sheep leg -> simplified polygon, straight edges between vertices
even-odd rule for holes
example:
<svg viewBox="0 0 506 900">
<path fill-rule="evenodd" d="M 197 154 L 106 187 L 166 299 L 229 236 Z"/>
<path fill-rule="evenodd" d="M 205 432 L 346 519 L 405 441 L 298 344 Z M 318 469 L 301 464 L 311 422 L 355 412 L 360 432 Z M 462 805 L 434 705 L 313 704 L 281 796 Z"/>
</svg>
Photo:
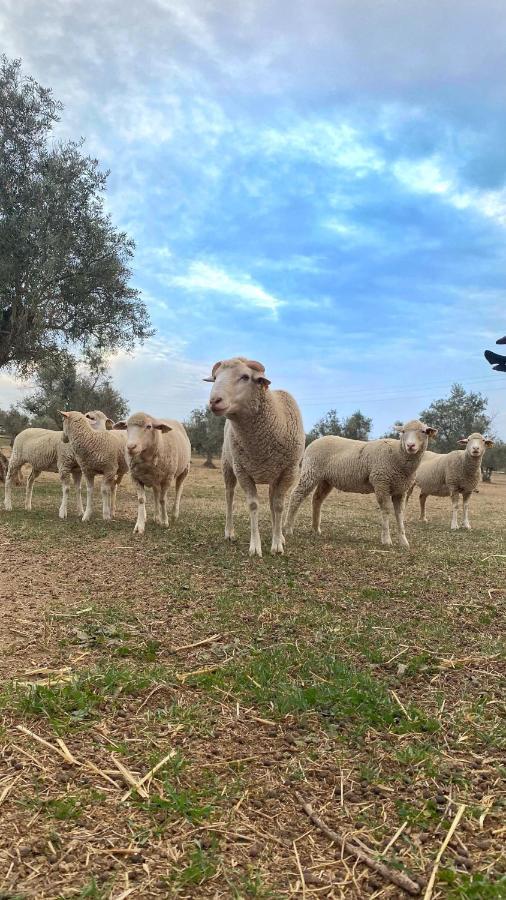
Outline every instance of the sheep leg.
<svg viewBox="0 0 506 900">
<path fill-rule="evenodd" d="M 6 510 L 12 510 L 12 483 L 16 484 L 21 468 L 21 463 L 18 464 L 15 459 L 11 459 L 7 471 L 5 485 L 5 496 L 4 505 Z"/>
<path fill-rule="evenodd" d="M 332 490 L 332 485 L 326 481 L 320 481 L 313 495 L 312 500 L 312 528 L 317 534 L 321 534 L 321 510 L 323 502 Z"/>
<path fill-rule="evenodd" d="M 167 508 L 167 501 L 168 497 L 169 483 L 165 483 L 161 485 L 160 505 L 161 513 L 161 524 L 166 527 L 170 524 L 169 523 Z M 174 521 L 174 512 L 172 517 Z"/>
<path fill-rule="evenodd" d="M 32 469 L 28 478 L 26 487 L 25 504 L 25 509 L 30 512 L 32 508 L 32 498 L 34 482 L 38 477 L 41 473 L 41 470 L 37 470 L 32 467 Z"/>
<path fill-rule="evenodd" d="M 154 501 L 154 523 L 161 525 L 162 523 L 161 506 L 160 502 L 161 496 L 161 490 L 159 485 L 152 484 L 152 486 Z"/>
<path fill-rule="evenodd" d="M 70 475 L 67 473 L 61 473 L 60 478 L 62 489 L 62 497 L 61 504 L 59 510 L 59 519 L 66 519 L 68 512 L 68 499 L 70 491 Z"/>
<path fill-rule="evenodd" d="M 250 541 L 249 552 L 250 556 L 258 555 L 260 558 L 262 555 L 261 541 L 258 524 L 258 498 L 256 485 L 252 478 L 242 470 L 237 476 L 240 484 L 245 493 L 250 516 Z"/>
<path fill-rule="evenodd" d="M 80 469 L 72 471 L 72 477 L 76 493 L 77 507 L 77 513 L 82 516 L 84 512 L 82 501 L 81 490 L 82 473 Z"/>
<path fill-rule="evenodd" d="M 451 530 L 458 530 L 459 527 L 458 522 L 458 512 L 459 498 L 459 494 L 458 490 L 452 490 L 451 493 L 452 509 Z"/>
<path fill-rule="evenodd" d="M 427 524 L 428 520 L 426 514 L 426 501 L 428 495 L 421 493 L 420 496 L 420 520 Z"/>
<path fill-rule="evenodd" d="M 237 478 L 231 466 L 225 463 L 223 465 L 223 474 L 225 486 L 226 500 L 226 511 L 225 540 L 235 541 L 235 533 L 233 520 L 234 504 L 234 495 L 237 482 Z"/>
<path fill-rule="evenodd" d="M 399 537 L 399 542 L 403 548 L 409 549 L 409 544 L 405 533 L 404 516 L 406 501 L 406 494 L 394 496 L 392 497 L 392 501 L 396 518 Z"/>
<path fill-rule="evenodd" d="M 273 529 L 272 535 L 271 554 L 283 554 L 285 540 L 282 532 L 283 516 L 286 495 L 294 479 L 292 469 L 284 472 L 275 484 L 269 485 L 269 496 Z"/>
<path fill-rule="evenodd" d="M 102 513 L 104 521 L 110 521 L 112 517 L 111 513 L 112 511 L 112 494 L 114 481 L 112 481 L 108 478 L 103 477 L 101 486 L 102 502 Z"/>
<path fill-rule="evenodd" d="M 189 473 L 189 466 L 184 471 L 177 476 L 175 482 L 175 495 L 174 504 L 172 512 L 172 520 L 175 521 L 179 518 L 180 503 L 183 490 L 184 482 Z"/>
<path fill-rule="evenodd" d="M 134 528 L 134 533 L 144 534 L 146 519 L 146 504 L 145 487 L 139 482 L 134 482 L 137 490 L 138 510 L 137 519 Z"/>
<path fill-rule="evenodd" d="M 316 486 L 318 479 L 309 471 L 302 474 L 301 478 L 296 488 L 292 493 L 289 504 L 285 525 L 285 534 L 292 534 L 295 520 L 300 506 L 305 499 Z"/>
<path fill-rule="evenodd" d="M 463 494 L 463 520 L 462 527 L 470 530 L 471 528 L 469 517 L 469 504 L 471 496 L 471 492 L 467 492 Z"/>
<path fill-rule="evenodd" d="M 378 504 L 380 508 L 382 519 L 381 543 L 387 545 L 392 545 L 392 541 L 390 531 L 390 515 L 392 511 L 392 500 L 390 494 L 387 490 L 379 490 L 375 489 L 375 493 Z"/>
<path fill-rule="evenodd" d="M 85 477 L 87 489 L 87 499 L 85 511 L 82 517 L 82 521 L 86 522 L 90 520 L 92 516 L 93 508 L 94 475 L 89 475 L 85 474 Z"/>
<path fill-rule="evenodd" d="M 116 510 L 116 496 L 117 488 L 120 484 L 123 477 L 120 473 L 114 480 L 111 487 L 111 516 L 114 518 Z"/>
</svg>

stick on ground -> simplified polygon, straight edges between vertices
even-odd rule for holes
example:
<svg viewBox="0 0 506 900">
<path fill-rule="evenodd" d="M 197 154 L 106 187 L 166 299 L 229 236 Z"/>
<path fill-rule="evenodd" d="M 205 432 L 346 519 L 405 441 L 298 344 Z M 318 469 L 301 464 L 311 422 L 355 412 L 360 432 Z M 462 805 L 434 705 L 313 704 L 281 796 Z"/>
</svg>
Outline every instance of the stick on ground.
<svg viewBox="0 0 506 900">
<path fill-rule="evenodd" d="M 385 864 L 378 861 L 350 840 L 345 840 L 336 832 L 329 828 L 326 824 L 313 810 L 310 804 L 305 801 L 299 793 L 295 792 L 296 799 L 306 814 L 317 827 L 321 831 L 334 842 L 344 847 L 346 851 L 360 860 L 384 878 L 412 895 L 418 895 L 420 891 L 420 885 L 401 872 L 392 869 Z"/>
</svg>

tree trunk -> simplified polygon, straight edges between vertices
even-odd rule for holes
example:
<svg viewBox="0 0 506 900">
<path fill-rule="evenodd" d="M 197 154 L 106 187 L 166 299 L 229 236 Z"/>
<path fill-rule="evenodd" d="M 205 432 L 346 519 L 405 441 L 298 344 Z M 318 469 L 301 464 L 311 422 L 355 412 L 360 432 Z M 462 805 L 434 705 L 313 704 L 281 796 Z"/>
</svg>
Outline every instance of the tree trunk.
<svg viewBox="0 0 506 900">
<path fill-rule="evenodd" d="M 207 460 L 203 463 L 203 467 L 211 468 L 215 469 L 216 467 L 214 463 L 213 464 L 212 454 L 209 452 L 207 452 L 206 459 Z"/>
</svg>

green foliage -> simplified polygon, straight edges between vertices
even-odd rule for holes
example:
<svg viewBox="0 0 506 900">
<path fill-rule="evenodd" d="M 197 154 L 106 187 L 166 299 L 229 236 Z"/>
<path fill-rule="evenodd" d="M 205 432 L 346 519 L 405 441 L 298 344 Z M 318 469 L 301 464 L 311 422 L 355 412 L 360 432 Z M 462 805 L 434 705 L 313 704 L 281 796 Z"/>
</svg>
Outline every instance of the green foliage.
<svg viewBox="0 0 506 900">
<path fill-rule="evenodd" d="M 372 424 L 372 419 L 368 418 L 359 410 L 355 411 L 352 415 L 345 419 L 341 422 L 335 409 L 331 409 L 317 422 L 306 436 L 306 446 L 319 437 L 330 435 L 341 436 L 352 439 L 359 440 L 368 440 Z"/>
<path fill-rule="evenodd" d="M 147 312 L 138 292 L 128 285 L 131 274 L 128 264 L 135 246 L 125 233 L 116 230 L 104 210 L 104 193 L 107 175 L 99 170 L 98 161 L 82 154 L 82 142 L 50 143 L 51 132 L 60 117 L 62 105 L 53 99 L 51 91 L 41 86 L 32 78 L 23 76 L 19 59 L 12 61 L 2 55 L 0 66 L 0 366 L 12 366 L 23 372 L 31 370 L 33 365 L 59 353 L 64 344 L 82 347 L 85 352 L 99 357 L 107 350 L 130 346 L 150 334 Z"/>
<path fill-rule="evenodd" d="M 490 481 L 493 471 L 506 471 L 506 442 L 500 441 L 496 441 L 493 447 L 489 448 L 485 453 L 482 464 L 483 478 L 484 481 Z"/>
<path fill-rule="evenodd" d="M 59 358 L 48 360 L 37 367 L 35 392 L 24 399 L 22 406 L 32 415 L 31 424 L 36 427 L 52 427 L 58 430 L 61 428 L 61 417 L 58 410 L 78 410 L 82 412 L 89 410 L 100 410 L 114 421 L 124 418 L 128 415 L 128 406 L 125 400 L 113 386 L 110 379 L 100 374 L 94 377 L 89 374 L 79 373 L 74 359 L 66 354 L 62 354 Z"/>
<path fill-rule="evenodd" d="M 213 456 L 218 456 L 221 452 L 225 422 L 225 417 L 214 415 L 210 409 L 206 408 L 202 408 L 193 410 L 188 419 L 184 424 L 188 434 L 192 448 L 196 452 L 206 457 L 206 465 L 213 466 L 212 460 Z"/>
<path fill-rule="evenodd" d="M 15 437 L 23 430 L 30 425 L 30 420 L 28 416 L 23 413 L 15 406 L 11 405 L 9 410 L 0 410 L 0 432 L 4 434 L 9 440 L 12 446 Z"/>
<path fill-rule="evenodd" d="M 431 444 L 431 449 L 437 452 L 448 452 L 459 448 L 457 442 L 461 437 L 465 437 L 474 432 L 478 432 L 484 435 L 489 433 L 491 420 L 486 411 L 488 400 L 481 393 L 466 392 L 461 384 L 455 383 L 452 387 L 449 397 L 433 401 L 428 408 L 420 412 L 420 419 L 427 424 L 439 429 L 437 437 Z"/>
</svg>

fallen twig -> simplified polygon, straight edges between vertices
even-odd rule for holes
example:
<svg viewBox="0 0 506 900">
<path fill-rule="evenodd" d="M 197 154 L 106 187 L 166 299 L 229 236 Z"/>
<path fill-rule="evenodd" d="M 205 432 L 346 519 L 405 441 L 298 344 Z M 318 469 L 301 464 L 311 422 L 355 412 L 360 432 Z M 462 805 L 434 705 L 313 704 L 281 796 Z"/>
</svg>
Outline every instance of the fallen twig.
<svg viewBox="0 0 506 900">
<path fill-rule="evenodd" d="M 306 884 L 303 871 L 301 866 L 299 854 L 297 848 L 296 843 L 297 842 L 293 841 L 293 847 L 299 873 L 301 881 L 302 893 L 302 897 L 305 898 L 306 896 Z"/>
<path fill-rule="evenodd" d="M 392 883 L 400 887 L 412 896 L 420 893 L 420 885 L 403 873 L 392 869 L 385 864 L 375 859 L 369 854 L 373 851 L 366 852 L 365 845 L 358 846 L 350 840 L 345 839 L 327 826 L 325 822 L 314 812 L 310 804 L 305 801 L 299 793 L 295 792 L 296 799 L 306 814 L 316 826 L 334 842 L 344 847 L 348 853 L 355 856 L 376 872 Z"/>
<path fill-rule="evenodd" d="M 466 808 L 467 807 L 463 804 L 459 806 L 459 807 L 453 821 L 441 846 L 435 859 L 434 865 L 427 885 L 423 900 L 430 900 L 433 890 L 437 874 L 442 856 L 454 833 Z"/>
<path fill-rule="evenodd" d="M 182 645 L 178 647 L 171 648 L 169 652 L 175 653 L 191 649 L 211 643 L 224 636 L 218 633 L 209 637 L 190 644 Z"/>
<path fill-rule="evenodd" d="M 20 779 L 21 775 L 18 775 L 6 786 L 0 794 L 0 806 L 1 806 L 16 783 Z"/>
</svg>

